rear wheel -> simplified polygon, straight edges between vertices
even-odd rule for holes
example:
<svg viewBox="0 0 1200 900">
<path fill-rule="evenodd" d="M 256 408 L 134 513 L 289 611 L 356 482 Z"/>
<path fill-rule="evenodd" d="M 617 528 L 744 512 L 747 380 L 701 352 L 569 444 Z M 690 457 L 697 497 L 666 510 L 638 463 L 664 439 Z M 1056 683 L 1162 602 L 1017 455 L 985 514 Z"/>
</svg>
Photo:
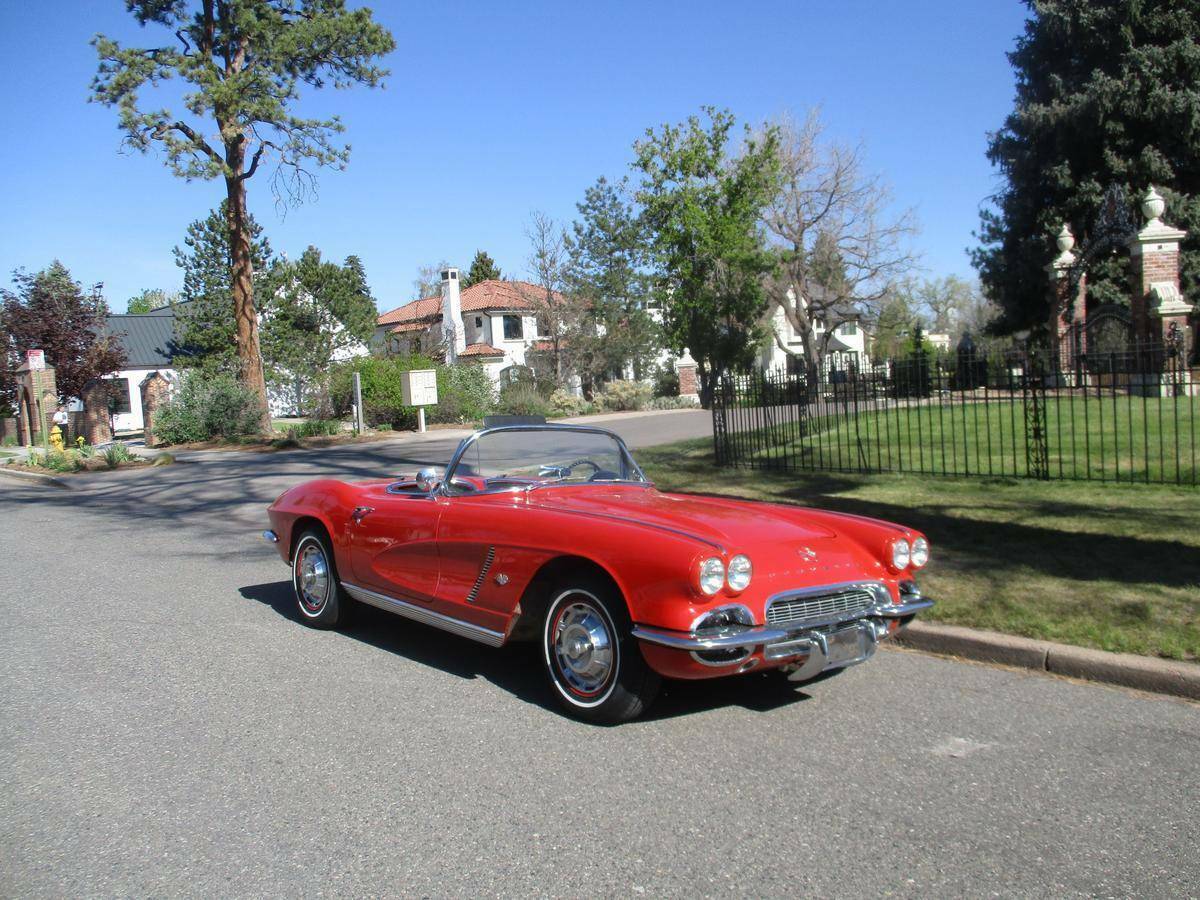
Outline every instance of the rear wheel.
<svg viewBox="0 0 1200 900">
<path fill-rule="evenodd" d="M 660 679 L 646 664 L 631 632 L 631 623 L 623 601 L 611 586 L 596 578 L 578 577 L 564 580 L 555 587 L 545 616 L 542 641 L 544 663 L 554 691 L 565 708 L 578 718 L 601 723 L 618 723 L 635 718 L 650 704 L 658 690 Z"/>
<path fill-rule="evenodd" d="M 348 601 L 338 578 L 336 563 L 328 537 L 322 530 L 313 528 L 303 532 L 297 542 L 293 557 L 293 587 L 299 613 L 304 623 L 317 628 L 334 628 L 344 619 Z"/>
</svg>

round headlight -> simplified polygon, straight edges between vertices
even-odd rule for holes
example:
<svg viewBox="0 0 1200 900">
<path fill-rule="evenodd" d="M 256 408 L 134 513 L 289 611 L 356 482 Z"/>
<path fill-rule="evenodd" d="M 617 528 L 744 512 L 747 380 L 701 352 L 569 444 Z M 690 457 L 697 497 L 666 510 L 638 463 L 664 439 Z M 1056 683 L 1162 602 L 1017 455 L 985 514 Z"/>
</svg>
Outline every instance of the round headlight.
<svg viewBox="0 0 1200 900">
<path fill-rule="evenodd" d="M 725 568 L 721 559 L 714 557 L 701 561 L 699 573 L 699 584 L 702 591 L 707 595 L 714 595 L 721 590 L 725 582 Z"/>
<path fill-rule="evenodd" d="M 911 559 L 911 549 L 907 540 L 903 539 L 898 539 L 892 545 L 892 564 L 895 569 L 902 570 L 909 566 Z"/>
<path fill-rule="evenodd" d="M 912 542 L 910 556 L 912 566 L 919 567 L 925 566 L 929 559 L 929 545 L 927 539 L 920 537 Z"/>
<path fill-rule="evenodd" d="M 742 591 L 749 585 L 752 575 L 752 565 L 749 559 L 743 555 L 738 555 L 730 560 L 727 575 L 727 582 L 730 588 L 735 591 Z"/>
</svg>

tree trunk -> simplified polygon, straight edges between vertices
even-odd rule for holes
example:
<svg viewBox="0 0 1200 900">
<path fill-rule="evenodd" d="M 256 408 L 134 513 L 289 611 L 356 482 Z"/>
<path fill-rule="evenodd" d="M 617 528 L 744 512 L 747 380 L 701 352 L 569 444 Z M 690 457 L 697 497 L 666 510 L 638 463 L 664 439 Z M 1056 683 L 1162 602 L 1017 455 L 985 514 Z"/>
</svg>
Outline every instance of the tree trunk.
<svg viewBox="0 0 1200 900">
<path fill-rule="evenodd" d="M 241 383 L 257 397 L 260 408 L 260 426 L 263 433 L 270 433 L 271 426 L 260 344 L 258 323 L 253 293 L 253 261 L 247 217 L 246 191 L 244 181 L 237 177 L 227 177 L 227 221 L 230 238 L 230 255 L 232 263 L 231 284 L 232 303 L 236 329 L 236 344 Z M 227 154 L 230 171 L 240 174 L 244 160 L 244 153 L 240 143 Z"/>
</svg>

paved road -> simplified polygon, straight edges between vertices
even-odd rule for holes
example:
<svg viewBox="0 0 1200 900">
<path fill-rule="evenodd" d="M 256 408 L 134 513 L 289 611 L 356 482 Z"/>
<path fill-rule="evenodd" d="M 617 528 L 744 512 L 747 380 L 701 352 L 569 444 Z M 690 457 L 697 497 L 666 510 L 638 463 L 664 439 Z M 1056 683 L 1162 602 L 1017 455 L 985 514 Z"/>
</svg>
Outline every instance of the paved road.
<svg viewBox="0 0 1200 900">
<path fill-rule="evenodd" d="M 1180 701 L 895 651 L 799 692 L 757 675 L 715 685 L 673 685 L 644 720 L 608 730 L 560 717 L 527 649 L 491 650 L 367 609 L 346 633 L 319 633 L 299 625 L 291 611 L 285 568 L 260 540 L 264 503 L 288 483 L 316 472 L 372 476 L 436 459 L 446 441 L 436 438 L 328 452 L 261 455 L 253 479 L 244 456 L 158 470 L 104 474 L 68 492 L 0 481 L 0 546 L 6 590 L 0 592 L 0 890 L 5 896 L 149 894 L 691 895 L 956 896 L 1195 895 L 1200 882 L 1198 783 L 1200 708 Z"/>
</svg>

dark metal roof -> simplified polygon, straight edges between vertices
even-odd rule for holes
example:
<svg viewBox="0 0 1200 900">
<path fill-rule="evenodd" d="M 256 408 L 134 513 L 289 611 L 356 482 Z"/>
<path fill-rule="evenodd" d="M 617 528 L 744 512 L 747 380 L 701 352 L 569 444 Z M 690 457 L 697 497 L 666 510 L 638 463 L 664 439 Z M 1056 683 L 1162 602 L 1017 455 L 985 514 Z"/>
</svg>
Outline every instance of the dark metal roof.
<svg viewBox="0 0 1200 900">
<path fill-rule="evenodd" d="M 185 304 L 177 304 L 173 307 L 163 307 L 144 314 L 130 314 L 108 315 L 106 322 L 106 331 L 120 341 L 126 353 L 128 368 L 167 368 L 172 366 L 175 357 L 185 355 L 187 351 L 178 341 L 176 329 L 176 309 Z"/>
</svg>

